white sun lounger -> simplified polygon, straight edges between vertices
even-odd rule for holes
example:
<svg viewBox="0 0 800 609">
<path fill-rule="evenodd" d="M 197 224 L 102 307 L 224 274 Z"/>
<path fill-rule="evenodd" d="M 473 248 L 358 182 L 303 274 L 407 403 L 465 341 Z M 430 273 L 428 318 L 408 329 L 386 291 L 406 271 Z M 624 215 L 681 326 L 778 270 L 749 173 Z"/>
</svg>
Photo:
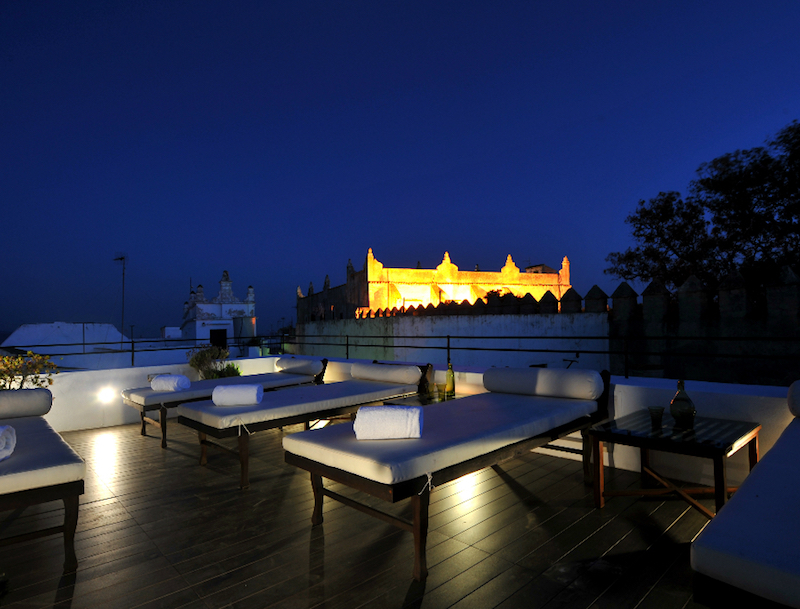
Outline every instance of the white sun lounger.
<svg viewBox="0 0 800 609">
<path fill-rule="evenodd" d="M 787 426 L 773 446 L 755 466 L 735 493 L 691 545 L 691 564 L 695 572 L 695 598 L 706 597 L 719 601 L 730 598 L 743 605 L 754 606 L 764 604 L 760 599 L 748 599 L 742 591 L 785 606 L 800 608 L 800 526 L 797 521 L 800 504 L 800 478 L 798 464 L 800 453 L 800 380 L 789 387 L 788 398 L 789 409 L 795 417 Z"/>
<path fill-rule="evenodd" d="M 210 400 L 179 405 L 177 422 L 197 430 L 201 447 L 200 463 L 204 465 L 207 460 L 206 446 L 211 446 L 231 452 L 228 448 L 210 440 L 208 436 L 219 439 L 238 436 L 238 455 L 241 466 L 240 487 L 249 488 L 248 455 L 249 435 L 254 432 L 300 423 L 306 424 L 310 421 L 335 417 L 355 412 L 359 406 L 417 393 L 426 383 L 426 377 L 423 373 L 429 366 L 354 363 L 351 368 L 352 379 L 321 385 L 297 387 L 265 394 L 260 404 L 249 406 L 217 406 Z"/>
<path fill-rule="evenodd" d="M 156 391 L 149 387 L 126 389 L 122 391 L 123 403 L 133 407 L 141 412 L 141 435 L 146 435 L 146 426 L 149 424 L 160 427 L 162 437 L 161 448 L 167 448 L 167 409 L 176 407 L 180 404 L 201 400 L 209 400 L 215 387 L 223 385 L 259 384 L 267 391 L 307 384 L 322 384 L 327 360 L 312 360 L 288 357 L 281 357 L 275 363 L 277 372 L 251 375 L 194 381 L 188 389 L 176 391 Z M 160 410 L 158 422 L 147 416 L 147 411 Z"/>
<path fill-rule="evenodd" d="M 0 539 L 0 547 L 58 533 L 63 534 L 65 559 L 63 567 L 64 573 L 76 572 L 78 564 L 74 546 L 74 542 L 79 510 L 79 497 L 84 491 L 85 462 L 44 419 L 52 404 L 52 394 L 45 388 L 0 391 L 0 425 L 13 427 L 16 435 L 16 444 L 10 455 L 0 462 L 0 511 L 19 510 L 4 521 L 4 528 L 24 509 L 30 506 L 60 500 L 64 506 L 64 524 Z M 13 560 L 13 553 L 3 550 L 6 559 Z"/>
<path fill-rule="evenodd" d="M 414 578 L 421 581 L 427 577 L 425 551 L 428 523 L 428 507 L 431 488 L 514 457 L 570 433 L 581 431 L 607 417 L 608 373 L 529 368 L 523 369 L 491 368 L 484 375 L 484 385 L 488 392 L 426 406 L 422 433 L 420 439 L 380 440 L 357 440 L 351 423 L 286 436 L 283 440 L 286 462 L 311 472 L 315 501 L 311 524 L 321 524 L 323 499 L 327 496 L 413 533 L 415 542 Z M 408 498 L 412 500 L 413 521 L 405 521 L 324 488 L 323 477 L 393 503 Z M 590 443 L 583 439 L 584 471 L 588 473 Z"/>
</svg>

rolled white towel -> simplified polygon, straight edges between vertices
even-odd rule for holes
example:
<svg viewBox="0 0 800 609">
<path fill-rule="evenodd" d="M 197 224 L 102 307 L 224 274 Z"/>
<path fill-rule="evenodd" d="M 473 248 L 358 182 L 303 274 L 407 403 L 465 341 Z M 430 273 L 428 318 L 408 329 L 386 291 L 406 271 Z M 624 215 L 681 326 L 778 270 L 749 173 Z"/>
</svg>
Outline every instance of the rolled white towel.
<svg viewBox="0 0 800 609">
<path fill-rule="evenodd" d="M 171 374 L 162 374 L 154 377 L 151 382 L 151 388 L 155 391 L 162 391 L 167 392 L 184 390 L 190 388 L 191 382 L 189 378 L 183 375 Z"/>
<path fill-rule="evenodd" d="M 1 461 L 9 457 L 12 453 L 16 444 L 16 432 L 14 428 L 10 426 L 0 426 L 0 461 Z"/>
<path fill-rule="evenodd" d="M 423 423 L 423 413 L 421 407 L 381 406 L 373 406 L 371 407 L 362 407 L 358 410 L 353 427 L 358 440 L 388 439 L 421 438 Z"/>
<path fill-rule="evenodd" d="M 263 397 L 263 386 L 258 384 L 241 384 L 243 385 L 220 386 L 215 387 L 212 393 L 212 401 L 217 406 L 239 406 L 256 405 L 260 403 Z"/>
</svg>

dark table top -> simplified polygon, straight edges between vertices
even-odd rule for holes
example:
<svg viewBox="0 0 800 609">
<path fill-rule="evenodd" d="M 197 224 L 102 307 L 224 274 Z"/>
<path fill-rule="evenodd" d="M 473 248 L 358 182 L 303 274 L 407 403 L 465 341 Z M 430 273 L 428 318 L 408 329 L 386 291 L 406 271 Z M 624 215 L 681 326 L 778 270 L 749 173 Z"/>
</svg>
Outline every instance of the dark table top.
<svg viewBox="0 0 800 609">
<path fill-rule="evenodd" d="M 692 430 L 677 429 L 668 409 L 664 412 L 661 428 L 653 431 L 649 411 L 643 410 L 609 421 L 597 425 L 589 429 L 588 433 L 603 441 L 681 453 L 702 455 L 733 454 L 755 435 L 760 428 L 760 423 L 696 416 Z"/>
<path fill-rule="evenodd" d="M 464 395 L 456 394 L 456 398 L 451 398 L 447 400 L 432 399 L 428 394 L 423 395 L 417 394 L 412 396 L 387 399 L 383 401 L 383 405 L 410 406 L 424 406 L 437 403 L 441 401 L 448 401 L 465 397 Z"/>
</svg>

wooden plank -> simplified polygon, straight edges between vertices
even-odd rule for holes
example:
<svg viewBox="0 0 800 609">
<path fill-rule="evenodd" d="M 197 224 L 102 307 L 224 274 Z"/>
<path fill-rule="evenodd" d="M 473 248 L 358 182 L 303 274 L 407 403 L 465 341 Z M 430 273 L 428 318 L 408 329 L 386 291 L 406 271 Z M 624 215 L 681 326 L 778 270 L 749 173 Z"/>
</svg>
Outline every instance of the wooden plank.
<svg viewBox="0 0 800 609">
<path fill-rule="evenodd" d="M 250 489 L 244 493 L 230 488 L 240 470 L 237 459 L 222 455 L 204 468 L 197 465 L 197 439 L 194 430 L 172 425 L 167 450 L 140 436 L 138 423 L 103 430 L 68 432 L 63 436 L 88 462 L 74 545 L 79 562 L 77 584 L 71 587 L 60 580 L 63 551 L 59 536 L 28 541 L 15 547 L 14 560 L 2 566 L 11 580 L 6 605 L 52 606 L 57 600 L 65 606 L 220 607 L 371 607 L 387 609 L 404 605 L 474 607 L 590 606 L 589 598 L 599 607 L 642 606 L 674 596 L 691 605 L 692 589 L 686 547 L 706 519 L 673 497 L 614 499 L 598 514 L 593 507 L 591 487 L 583 484 L 580 462 L 536 453 L 523 453 L 498 470 L 484 469 L 464 481 L 456 480 L 437 487 L 430 496 L 427 548 L 428 576 L 424 586 L 412 582 L 413 536 L 325 498 L 323 526 L 311 528 L 310 520 L 314 499 L 307 473 L 283 462 L 281 437 L 300 428 L 267 431 L 250 437 Z M 59 524 L 64 505 L 54 501 L 18 516 L 10 527 L 18 531 Z M 608 489 L 623 489 L 638 483 L 638 474 L 605 468 Z M 371 499 L 367 503 L 405 520 L 411 516 L 410 505 Z M 114 458 L 105 461 L 97 439 L 101 434 L 113 439 Z M 350 489 L 328 480 L 326 487 L 345 496 L 358 496 Z M 700 502 L 713 507 L 711 497 Z"/>
</svg>

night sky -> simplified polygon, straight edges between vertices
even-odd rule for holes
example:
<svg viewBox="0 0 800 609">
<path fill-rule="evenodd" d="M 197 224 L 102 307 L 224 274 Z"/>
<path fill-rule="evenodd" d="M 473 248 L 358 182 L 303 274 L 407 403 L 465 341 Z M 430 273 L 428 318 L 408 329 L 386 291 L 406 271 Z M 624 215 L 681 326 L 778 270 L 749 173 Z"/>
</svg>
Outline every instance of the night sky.
<svg viewBox="0 0 800 609">
<path fill-rule="evenodd" d="M 0 5 L 0 106 L 2 214 L 0 332 L 34 322 L 87 321 L 121 324 L 122 268 L 113 258 L 126 253 L 125 332 L 154 337 L 162 326 L 179 326 L 190 285 L 203 284 L 207 296 L 216 296 L 223 269 L 229 271 L 237 298 L 254 285 L 259 334 L 293 319 L 296 289 L 344 283 L 348 258 L 360 270 L 369 247 L 385 266 L 434 268 L 445 253 L 462 269 L 499 270 L 510 253 L 519 267 L 543 263 L 558 269 L 564 255 L 571 259 L 574 288 L 583 296 L 595 283 L 610 293 L 619 283 L 603 273 L 607 254 L 632 245 L 625 218 L 639 202 L 671 189 L 685 192 L 699 165 L 724 153 L 757 146 L 800 115 L 800 3 L 796 1 L 635 2 L 395 1 L 353 2 L 290 0 L 282 2 L 220 1 L 42 2 L 34 0 L 4 0 Z"/>
</svg>

